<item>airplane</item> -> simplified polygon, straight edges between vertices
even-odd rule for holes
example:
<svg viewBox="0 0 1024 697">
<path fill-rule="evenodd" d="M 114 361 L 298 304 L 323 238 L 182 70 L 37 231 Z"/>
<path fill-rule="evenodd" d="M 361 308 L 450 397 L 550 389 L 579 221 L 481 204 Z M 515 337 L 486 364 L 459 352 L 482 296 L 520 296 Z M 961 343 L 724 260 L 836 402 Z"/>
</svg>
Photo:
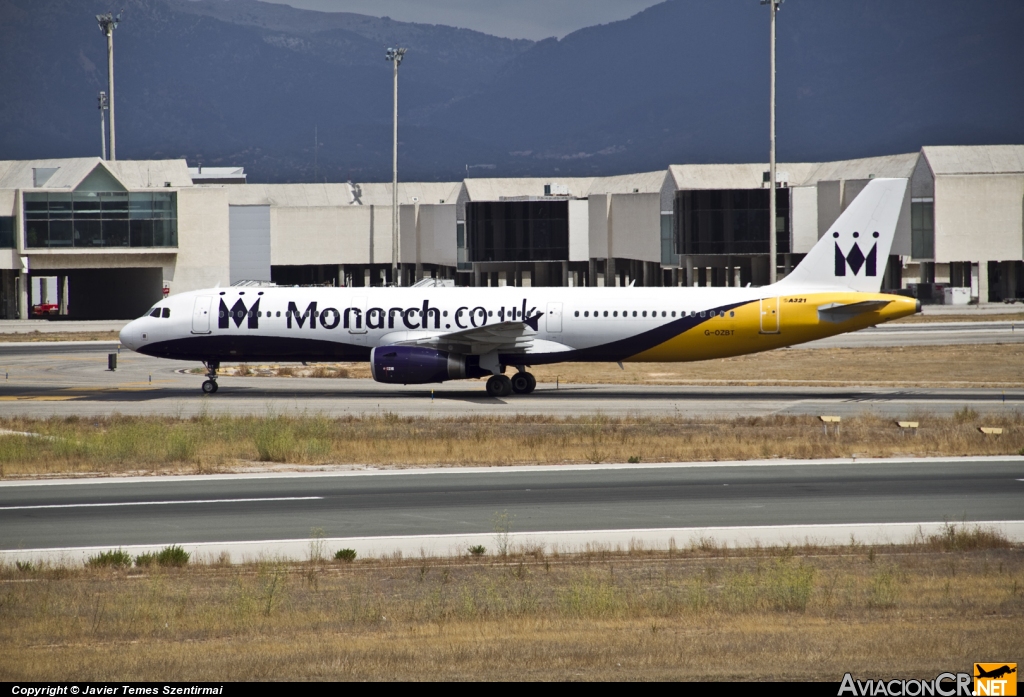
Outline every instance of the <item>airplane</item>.
<svg viewBox="0 0 1024 697">
<path fill-rule="evenodd" d="M 920 312 L 919 300 L 879 292 L 904 196 L 906 179 L 872 179 L 790 274 L 774 284 L 758 287 L 393 287 L 347 287 L 337 288 L 232 286 L 187 292 L 166 297 L 120 332 L 120 343 L 136 352 L 161 358 L 201 361 L 207 370 L 203 393 L 216 393 L 220 362 L 284 362 L 369 361 L 374 380 L 399 386 L 486 377 L 486 392 L 493 397 L 532 393 L 537 383 L 527 367 L 564 362 L 656 362 L 697 361 L 767 351 L 858 330 Z"/>
</svg>

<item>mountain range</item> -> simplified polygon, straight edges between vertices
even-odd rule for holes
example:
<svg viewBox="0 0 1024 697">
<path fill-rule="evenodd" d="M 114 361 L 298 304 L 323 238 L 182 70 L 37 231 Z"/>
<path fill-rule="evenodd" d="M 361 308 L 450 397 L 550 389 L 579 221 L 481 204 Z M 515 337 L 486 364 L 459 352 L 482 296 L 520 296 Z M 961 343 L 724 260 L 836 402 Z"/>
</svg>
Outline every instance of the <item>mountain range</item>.
<svg viewBox="0 0 1024 697">
<path fill-rule="evenodd" d="M 118 159 L 186 158 L 190 164 L 245 166 L 250 181 L 370 181 L 391 179 L 392 66 L 384 59 L 387 45 L 409 48 L 400 71 L 400 177 L 405 180 L 451 180 L 471 176 L 588 176 L 660 169 L 671 163 L 766 161 L 768 148 L 769 56 L 768 9 L 751 0 L 668 0 L 628 19 L 537 42 L 501 38 L 469 30 L 346 13 L 313 12 L 254 0 L 124 0 L 115 7 L 107 0 L 0 0 L 0 159 L 89 156 L 100 153 L 100 118 L 95 95 L 106 88 L 106 49 L 93 15 L 125 7 L 114 38 Z M 901 0 L 851 0 L 841 3 L 789 0 L 778 13 L 777 64 L 778 158 L 783 161 L 817 161 L 915 151 L 925 144 L 1024 143 L 1024 4 L 1016 0 Z"/>
</svg>

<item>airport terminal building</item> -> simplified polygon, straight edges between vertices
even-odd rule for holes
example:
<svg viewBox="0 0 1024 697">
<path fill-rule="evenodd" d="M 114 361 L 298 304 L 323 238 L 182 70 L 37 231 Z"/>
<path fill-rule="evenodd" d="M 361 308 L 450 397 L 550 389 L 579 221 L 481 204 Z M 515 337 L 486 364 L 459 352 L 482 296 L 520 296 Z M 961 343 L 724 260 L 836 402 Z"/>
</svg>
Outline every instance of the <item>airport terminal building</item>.
<svg viewBox="0 0 1024 697">
<path fill-rule="evenodd" d="M 475 178 L 459 182 L 398 183 L 400 280 L 392 278 L 392 192 L 390 183 L 249 184 L 240 168 L 189 168 L 184 160 L 110 162 L 95 158 L 0 162 L 0 318 L 27 318 L 36 313 L 79 319 L 134 318 L 165 294 L 248 281 L 295 285 L 408 285 L 429 277 L 467 286 L 524 285 L 763 285 L 769 279 L 769 189 L 765 164 L 673 165 L 661 171 L 595 178 Z M 872 178 L 897 177 L 910 181 L 882 287 L 913 294 L 927 302 L 988 302 L 1024 298 L 1024 145 L 998 146 L 925 146 L 920 152 L 837 162 L 779 164 L 776 190 L 778 275 L 785 276 Z"/>
</svg>

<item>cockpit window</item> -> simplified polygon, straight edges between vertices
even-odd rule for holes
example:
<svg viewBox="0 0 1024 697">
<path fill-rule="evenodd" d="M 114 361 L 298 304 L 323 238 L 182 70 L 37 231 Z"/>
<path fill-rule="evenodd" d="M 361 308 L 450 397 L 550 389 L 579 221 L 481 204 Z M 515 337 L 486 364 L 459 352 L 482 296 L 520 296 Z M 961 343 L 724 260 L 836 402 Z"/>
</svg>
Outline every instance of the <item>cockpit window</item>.
<svg viewBox="0 0 1024 697">
<path fill-rule="evenodd" d="M 151 311 L 149 315 L 149 316 L 159 318 L 161 313 L 161 312 L 160 308 L 156 308 Z"/>
<path fill-rule="evenodd" d="M 169 318 L 170 316 L 170 308 L 165 307 L 162 311 L 162 317 L 165 318 Z"/>
</svg>

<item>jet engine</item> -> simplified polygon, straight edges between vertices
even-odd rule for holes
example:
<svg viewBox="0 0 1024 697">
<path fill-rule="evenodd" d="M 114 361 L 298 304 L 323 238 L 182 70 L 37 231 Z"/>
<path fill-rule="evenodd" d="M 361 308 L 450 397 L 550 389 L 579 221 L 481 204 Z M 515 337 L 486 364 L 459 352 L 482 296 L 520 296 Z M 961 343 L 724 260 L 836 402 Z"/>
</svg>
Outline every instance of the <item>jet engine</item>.
<svg viewBox="0 0 1024 697">
<path fill-rule="evenodd" d="M 385 346 L 374 348 L 371 352 L 370 362 L 372 377 L 379 382 L 397 384 L 415 384 L 438 383 L 448 380 L 480 377 L 491 374 L 478 368 L 477 357 L 460 355 L 425 347 L 403 346 Z"/>
</svg>

